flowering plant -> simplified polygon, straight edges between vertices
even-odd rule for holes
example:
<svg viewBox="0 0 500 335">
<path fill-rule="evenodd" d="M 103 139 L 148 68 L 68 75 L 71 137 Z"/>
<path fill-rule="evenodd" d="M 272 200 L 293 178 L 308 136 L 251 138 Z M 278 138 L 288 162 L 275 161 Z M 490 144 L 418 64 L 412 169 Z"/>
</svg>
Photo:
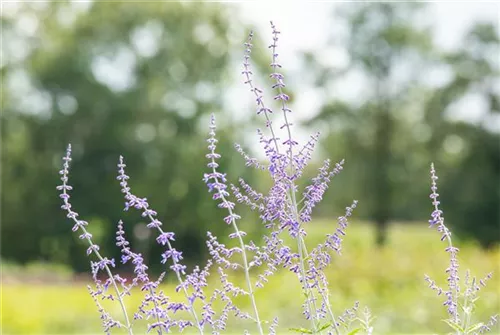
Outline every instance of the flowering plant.
<svg viewBox="0 0 500 335">
<path fill-rule="evenodd" d="M 452 244 L 451 233 L 449 229 L 445 226 L 443 214 L 439 207 L 440 201 L 438 200 L 437 185 L 438 178 L 433 163 L 431 166 L 431 194 L 432 204 L 434 208 L 429 221 L 431 227 L 436 227 L 441 234 L 441 240 L 447 243 L 445 250 L 450 256 L 450 266 L 446 269 L 448 286 L 447 290 L 441 288 L 426 274 L 425 279 L 428 283 L 430 288 L 436 291 L 438 295 L 444 294 L 446 299 L 443 305 L 447 307 L 447 311 L 449 316 L 445 321 L 453 330 L 457 335 L 476 334 L 483 334 L 489 332 L 497 324 L 499 316 L 498 314 L 492 316 L 489 320 L 484 323 L 473 323 L 472 318 L 476 300 L 478 299 L 477 294 L 481 288 L 485 286 L 487 281 L 492 278 L 492 273 L 487 274 L 485 278 L 478 280 L 474 277 L 471 278 L 470 271 L 467 270 L 464 281 L 465 290 L 461 290 L 460 285 L 459 268 L 459 264 L 457 256 L 459 249 Z"/>
<path fill-rule="evenodd" d="M 103 257 L 87 229 L 88 223 L 80 219 L 70 204 L 69 171 L 72 145 L 68 145 L 61 174 L 62 185 L 58 186 L 63 203 L 62 207 L 73 222 L 73 231 L 79 231 L 81 239 L 88 242 L 87 254 L 97 258 L 90 263 L 95 287 L 87 286 L 97 306 L 106 334 L 116 327 L 125 328 L 131 335 L 137 320 L 148 320 L 148 332 L 154 331 L 160 334 L 192 328 L 200 334 L 218 334 L 226 329 L 229 315 L 253 323 L 252 331 L 261 334 L 276 334 L 278 326 L 303 334 L 322 334 L 351 335 L 357 333 L 373 334 L 372 317 L 369 308 L 360 309 L 358 302 L 338 316 L 333 312 L 328 282 L 324 270 L 331 263 L 333 254 L 341 254 L 343 238 L 346 234 L 349 219 L 357 205 L 357 200 L 345 208 L 345 213 L 338 218 L 338 225 L 334 232 L 325 236 L 324 241 L 311 249 L 306 247 L 307 229 L 314 209 L 321 200 L 332 178 L 342 172 L 344 161 L 333 164 L 327 159 L 311 182 L 301 192 L 296 184 L 310 160 L 319 137 L 316 133 L 301 147 L 292 135 L 292 124 L 289 119 L 291 111 L 288 105 L 289 97 L 284 91 L 285 85 L 277 50 L 280 33 L 271 21 L 273 39 L 270 48 L 272 52 L 271 71 L 272 88 L 275 92 L 273 98 L 279 105 L 282 122 L 276 128 L 273 122 L 275 112 L 265 102 L 263 92 L 254 82 L 250 61 L 253 33 L 247 39 L 242 73 L 246 84 L 255 98 L 258 114 L 265 119 L 266 132 L 259 130 L 258 134 L 267 159 L 265 164 L 249 156 L 239 144 L 235 145 L 237 151 L 243 156 L 247 166 L 268 172 L 273 182 L 267 194 L 260 193 L 240 177 L 237 184 L 229 184 L 227 175 L 219 170 L 215 115 L 210 118 L 208 140 L 208 171 L 203 178 L 214 201 L 225 211 L 224 222 L 232 227 L 229 239 L 235 241 L 235 246 L 229 247 L 219 241 L 217 237 L 208 231 L 206 243 L 211 257 L 203 267 L 196 266 L 190 272 L 182 262 L 183 253 L 175 248 L 175 233 L 164 230 L 163 225 L 146 199 L 133 194 L 129 183 L 124 158 L 119 156 L 117 177 L 125 200 L 124 211 L 137 210 L 149 221 L 147 227 L 157 232 L 156 242 L 164 248 L 161 258 L 162 263 L 168 265 L 167 270 L 154 281 L 150 276 L 142 255 L 133 251 L 126 237 L 123 222 L 117 222 L 116 243 L 122 253 L 121 262 L 133 264 L 134 276 L 130 282 L 111 271 L 116 265 L 115 260 Z M 255 291 L 265 286 L 268 280 L 279 268 L 289 271 L 296 275 L 304 297 L 302 312 L 308 324 L 307 328 L 292 328 L 288 325 L 280 325 L 278 318 L 267 320 L 262 319 Z M 437 225 L 450 244 L 447 250 L 451 255 L 452 264 L 448 271 L 450 289 L 445 292 L 451 317 L 447 322 L 460 334 L 473 334 L 487 331 L 496 319 L 487 324 L 469 325 L 470 313 L 466 313 L 464 322 L 458 320 L 457 305 L 458 295 L 456 249 L 452 246 L 449 232 L 444 225 L 438 207 L 434 171 L 432 169 L 434 206 L 432 225 Z M 249 239 L 238 223 L 241 218 L 236 211 L 236 203 L 248 206 L 258 213 L 267 231 L 260 245 Z M 183 297 L 182 301 L 174 301 L 159 286 L 168 271 L 177 278 L 177 290 Z M 136 286 L 144 293 L 144 298 L 133 314 L 129 315 L 124 301 Z M 117 300 L 124 316 L 120 322 L 111 316 L 99 302 L 104 299 Z M 472 284 L 466 294 L 466 309 L 473 305 L 477 285 Z M 242 271 L 245 280 L 241 287 L 231 281 L 229 274 Z M 208 278 L 211 272 L 216 272 L 219 278 L 217 287 L 209 289 Z M 239 306 L 240 296 L 249 301 L 251 307 L 248 311 Z M 428 279 L 432 288 L 441 291 L 434 282 Z M 277 135 L 280 130 L 285 133 L 284 141 Z M 107 277 L 101 280 L 100 272 Z M 223 307 L 216 309 L 216 303 Z"/>
</svg>

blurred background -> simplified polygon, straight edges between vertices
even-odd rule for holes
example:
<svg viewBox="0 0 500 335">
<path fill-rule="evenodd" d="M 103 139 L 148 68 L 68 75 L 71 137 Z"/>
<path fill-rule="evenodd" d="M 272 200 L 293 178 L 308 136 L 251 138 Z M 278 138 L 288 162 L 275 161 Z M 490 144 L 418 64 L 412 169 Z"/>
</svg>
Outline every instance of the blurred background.
<svg viewBox="0 0 500 335">
<path fill-rule="evenodd" d="M 490 3 L 291 3 L 284 6 L 276 2 L 234 3 L 55 2 L 2 3 L 1 219 L 2 329 L 5 334 L 99 333 L 99 321 L 92 300 L 86 294 L 89 266 L 84 244 L 72 233 L 55 188 L 59 183 L 58 172 L 67 142 L 74 146 L 70 180 L 73 206 L 90 224 L 89 228 L 106 256 L 120 258 L 114 240 L 117 221 L 122 218 L 135 249 L 143 253 L 154 272 L 161 272 L 160 249 L 139 215 L 122 213 L 123 201 L 116 177 L 118 155 L 124 155 L 135 193 L 148 199 L 166 226 L 177 234 L 176 248 L 183 250 L 189 264 L 202 262 L 208 254 L 204 243 L 207 229 L 223 237 L 228 229 L 201 179 L 204 174 L 208 117 L 214 112 L 218 119 L 222 168 L 234 183 L 239 175 L 266 191 L 268 176 L 245 168 L 243 158 L 232 149 L 234 141 L 242 144 L 253 156 L 262 157 L 255 129 L 265 127 L 241 74 L 245 39 L 250 29 L 255 31 L 254 63 L 257 86 L 270 90 L 269 74 L 271 30 L 268 22 L 273 19 L 280 31 L 279 53 L 292 103 L 295 136 L 302 141 L 319 129 L 322 135 L 312 163 L 302 181 L 305 186 L 325 158 L 346 159 L 345 170 L 335 178 L 310 227 L 310 244 L 335 229 L 335 220 L 354 199 L 359 199 L 352 226 L 345 240 L 344 256 L 335 258 L 329 274 L 335 310 L 341 312 L 356 300 L 371 307 L 377 318 L 375 324 L 379 334 L 438 332 L 444 330 L 442 300 L 428 290 L 422 276 L 428 272 L 445 285 L 447 261 L 438 233 L 426 227 L 431 210 L 429 167 L 433 161 L 438 171 L 442 209 L 460 247 L 460 264 L 482 277 L 500 265 L 500 123 L 499 34 L 500 4 Z M 289 291 L 298 287 L 290 274 L 280 273 L 257 297 L 266 303 L 266 317 L 281 316 L 284 332 L 300 315 L 300 295 L 291 298 Z M 494 279 L 477 306 L 481 322 L 500 307 L 500 282 Z M 255 215 L 242 208 L 245 228 L 257 240 L 264 230 Z M 231 324 L 232 329 L 242 332 L 239 324 Z"/>
</svg>

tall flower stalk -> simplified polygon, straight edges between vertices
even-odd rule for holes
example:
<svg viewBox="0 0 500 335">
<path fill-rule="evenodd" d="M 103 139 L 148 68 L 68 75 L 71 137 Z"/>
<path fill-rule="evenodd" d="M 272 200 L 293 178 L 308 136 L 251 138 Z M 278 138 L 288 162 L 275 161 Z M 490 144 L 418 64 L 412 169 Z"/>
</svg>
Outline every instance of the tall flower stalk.
<svg viewBox="0 0 500 335">
<path fill-rule="evenodd" d="M 264 335 L 254 292 L 252 281 L 250 277 L 250 269 L 247 257 L 247 248 L 242 238 L 247 234 L 243 231 L 239 230 L 236 220 L 242 218 L 234 212 L 234 203 L 227 200 L 226 197 L 230 195 L 226 190 L 227 188 L 225 175 L 215 170 L 219 166 L 216 160 L 221 156 L 215 152 L 218 140 L 215 138 L 216 134 L 216 129 L 215 116 L 212 114 L 210 121 L 210 129 L 208 141 L 209 145 L 208 148 L 210 152 L 206 155 L 209 160 L 208 167 L 212 170 L 210 174 L 205 174 L 204 179 L 211 192 L 214 191 L 213 200 L 220 200 L 219 207 L 224 208 L 228 211 L 229 215 L 224 218 L 224 221 L 232 226 L 235 232 L 229 236 L 232 238 L 237 238 L 241 249 L 244 273 L 248 292 L 253 310 L 255 320 L 257 325 L 257 329 L 260 335 Z"/>
<path fill-rule="evenodd" d="M 245 83 L 249 85 L 251 92 L 256 96 L 257 114 L 263 114 L 271 138 L 267 138 L 259 129 L 259 133 L 267 157 L 269 161 L 268 169 L 274 182 L 268 195 L 262 198 L 260 203 L 254 203 L 250 201 L 251 196 L 236 194 L 240 202 L 247 203 L 253 208 L 259 208 L 263 220 L 268 227 L 279 232 L 287 230 L 296 241 L 297 261 L 295 265 L 290 266 L 290 270 L 297 274 L 305 296 L 304 313 L 311 324 L 311 331 L 315 333 L 322 333 L 325 328 L 320 322 L 325 316 L 325 312 L 330 322 L 329 327 L 333 328 L 336 334 L 340 334 L 337 321 L 332 311 L 329 296 L 326 279 L 323 273 L 316 271 L 305 242 L 305 230 L 303 224 L 311 220 L 312 210 L 321 199 L 332 177 L 341 171 L 343 162 L 337 164 L 331 171 L 327 160 L 317 178 L 313 180 L 313 184 L 307 187 L 301 200 L 297 200 L 297 188 L 296 181 L 301 175 L 311 157 L 311 153 L 318 139 L 319 134 L 314 134 L 299 152 L 293 148 L 300 144 L 293 139 L 290 120 L 288 114 L 292 112 L 288 105 L 289 97 L 284 91 L 285 85 L 284 76 L 280 71 L 282 66 L 278 61 L 278 55 L 277 50 L 280 33 L 275 25 L 271 21 L 272 37 L 272 43 L 269 47 L 272 53 L 271 67 L 272 71 L 269 77 L 273 80 L 272 89 L 276 90 L 273 100 L 277 101 L 282 114 L 283 122 L 279 128 L 286 131 L 286 138 L 283 142 L 278 138 L 271 119 L 273 111 L 264 103 L 263 91 L 255 85 L 249 61 L 252 45 L 253 33 L 250 34 L 245 47 L 244 69 Z M 263 166 L 244 154 L 248 166 Z M 242 150 L 239 145 L 237 149 L 241 154 Z M 298 209 L 303 202 L 303 208 Z M 355 208 L 354 204 L 350 211 Z M 345 227 L 340 231 L 344 232 Z"/>
<path fill-rule="evenodd" d="M 165 232 L 161 227 L 163 223 L 156 218 L 157 214 L 149 205 L 146 198 L 140 198 L 131 193 L 131 190 L 127 181 L 129 177 L 125 172 L 125 165 L 123 157 L 119 156 L 118 173 L 117 179 L 120 181 L 121 190 L 124 195 L 126 201 L 125 206 L 125 211 L 132 207 L 142 211 L 142 216 L 147 217 L 151 222 L 147 224 L 147 228 L 156 229 L 159 233 L 157 240 L 159 244 L 167 247 L 167 249 L 162 255 L 163 259 L 162 263 L 166 263 L 168 259 L 172 260 L 173 265 L 169 266 L 171 270 L 173 270 L 186 299 L 189 301 L 188 305 L 188 309 L 193 318 L 195 326 L 200 334 L 204 334 L 202 324 L 200 323 L 200 319 L 194 307 L 194 301 L 190 301 L 186 286 L 182 277 L 185 274 L 186 266 L 181 264 L 179 260 L 182 260 L 182 252 L 178 251 L 172 246 L 171 241 L 175 240 L 175 234 L 172 232 Z"/>
<path fill-rule="evenodd" d="M 439 206 L 440 204 L 437 183 L 438 177 L 433 163 L 431 165 L 430 173 L 431 175 L 431 192 L 430 197 L 432 200 L 433 209 L 429 223 L 431 228 L 436 227 L 437 231 L 441 233 L 441 241 L 446 241 L 447 245 L 445 251 L 450 255 L 450 265 L 446 270 L 447 276 L 448 289 L 445 290 L 438 286 L 435 281 L 425 274 L 425 278 L 432 290 L 436 291 L 438 295 L 444 294 L 446 299 L 443 305 L 446 306 L 449 318 L 444 320 L 453 330 L 456 335 L 483 334 L 490 331 L 498 323 L 499 314 L 493 315 L 487 322 L 471 324 L 472 317 L 477 299 L 477 293 L 485 286 L 487 281 L 492 278 L 492 273 L 487 274 L 485 278 L 477 281 L 475 277 L 471 278 L 469 269 L 466 273 L 464 283 L 464 289 L 461 290 L 459 271 L 459 264 L 457 256 L 459 249 L 453 245 L 450 230 L 445 226 L 444 221 L 443 213 Z M 461 307 L 462 313 L 460 313 L 459 307 Z"/>
<path fill-rule="evenodd" d="M 301 279 L 309 310 L 311 314 L 311 320 L 312 330 L 316 333 L 318 329 L 317 321 L 319 321 L 316 311 L 317 309 L 313 293 L 307 282 L 306 277 L 305 259 L 308 257 L 308 252 L 301 232 L 301 228 L 296 197 L 295 172 L 293 148 L 299 144 L 292 138 L 291 125 L 287 115 L 292 110 L 286 105 L 290 97 L 282 91 L 285 86 L 284 79 L 284 75 L 279 72 L 282 66 L 278 61 L 277 45 L 279 39 L 278 35 L 281 34 L 271 20 L 271 25 L 273 38 L 273 42 L 269 47 L 272 51 L 272 61 L 270 65 L 273 72 L 269 75 L 274 81 L 272 88 L 277 89 L 277 94 L 273 99 L 279 101 L 284 121 L 281 127 L 286 129 L 288 138 L 282 144 L 288 147 L 286 151 L 288 155 L 288 165 L 287 163 L 289 186 L 288 190 L 289 202 L 291 200 L 292 218 L 298 225 L 299 232 L 297 235 L 297 245 L 300 263 Z"/>
<path fill-rule="evenodd" d="M 108 276 L 108 280 L 115 290 L 115 297 L 119 302 L 125 321 L 124 329 L 125 327 L 129 334 L 132 335 L 133 333 L 123 297 L 117 284 L 117 280 L 121 280 L 121 278 L 112 274 L 110 266 L 115 267 L 114 259 L 110 260 L 100 254 L 98 245 L 93 242 L 92 235 L 86 230 L 87 222 L 78 219 L 79 214 L 72 210 L 72 206 L 69 200 L 70 196 L 68 192 L 72 190 L 72 186 L 68 185 L 69 175 L 69 171 L 72 149 L 70 144 L 68 144 L 66 154 L 63 158 L 63 169 L 59 172 L 61 176 L 62 185 L 58 186 L 57 190 L 61 191 L 60 197 L 63 201 L 61 208 L 67 212 L 67 217 L 71 219 L 74 223 L 72 230 L 75 232 L 79 230 L 83 233 L 78 237 L 88 242 L 89 246 L 87 250 L 87 255 L 93 254 L 100 260 L 96 263 L 92 263 L 93 277 L 97 285 L 100 286 L 100 282 L 97 278 L 97 272 L 100 270 L 105 270 Z M 94 292 L 89 288 L 91 294 L 99 308 L 105 331 L 108 332 L 110 328 L 117 326 L 120 327 L 122 324 L 112 319 L 102 308 L 95 297 L 103 293 L 103 291 Z M 108 281 L 105 286 L 109 285 Z"/>
</svg>

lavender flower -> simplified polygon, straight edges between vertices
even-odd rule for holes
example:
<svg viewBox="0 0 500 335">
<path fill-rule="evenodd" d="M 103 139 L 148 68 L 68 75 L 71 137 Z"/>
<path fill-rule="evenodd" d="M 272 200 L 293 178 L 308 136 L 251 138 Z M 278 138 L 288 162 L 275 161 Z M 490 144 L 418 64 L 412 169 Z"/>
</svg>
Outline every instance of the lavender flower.
<svg viewBox="0 0 500 335">
<path fill-rule="evenodd" d="M 205 174 L 204 180 L 207 185 L 210 192 L 214 192 L 213 199 L 220 201 L 219 207 L 227 209 L 228 215 L 224 218 L 225 224 L 231 224 L 234 230 L 234 233 L 230 234 L 229 237 L 238 239 L 240 247 L 239 251 L 242 255 L 243 265 L 248 292 L 253 309 L 255 321 L 257 325 L 257 329 L 261 335 L 264 335 L 263 331 L 257 305 L 253 291 L 253 285 L 250 278 L 248 260 L 247 262 L 246 248 L 243 239 L 246 233 L 240 230 L 235 222 L 242 217 L 233 212 L 235 204 L 227 200 L 229 193 L 225 190 L 227 189 L 226 180 L 226 176 L 215 169 L 218 167 L 216 160 L 221 156 L 215 152 L 217 143 L 216 134 L 215 116 L 213 114 L 211 117 L 209 129 L 209 138 L 207 139 L 209 152 L 206 156 L 209 160 L 208 167 L 211 168 L 211 173 Z"/>
<path fill-rule="evenodd" d="M 127 181 L 129 177 L 125 172 L 125 165 L 123 157 L 120 155 L 118 166 L 118 174 L 117 178 L 120 182 L 121 190 L 124 195 L 126 201 L 125 206 L 125 211 L 134 208 L 140 210 L 143 217 L 147 217 L 150 221 L 147 225 L 148 228 L 155 229 L 159 232 L 159 236 L 157 238 L 157 242 L 162 245 L 166 245 L 167 249 L 162 255 L 162 263 L 166 263 L 168 259 L 171 259 L 173 264 L 169 268 L 175 273 L 179 283 L 183 290 L 186 299 L 189 299 L 189 295 L 183 281 L 182 276 L 186 274 L 186 266 L 181 264 L 182 257 L 182 253 L 174 248 L 170 242 L 175 240 L 175 234 L 172 232 L 164 232 L 162 228 L 162 222 L 156 218 L 157 212 L 150 208 L 146 198 L 140 198 L 131 193 L 131 189 L 129 186 Z M 203 334 L 202 322 L 200 322 L 196 311 L 194 308 L 192 301 L 188 308 L 188 309 L 194 320 L 194 325 L 198 330 L 200 334 Z M 188 325 L 183 323 L 182 323 L 183 328 Z"/>
<path fill-rule="evenodd" d="M 110 332 L 112 328 L 120 328 L 124 326 L 119 322 L 113 319 L 109 313 L 105 311 L 105 310 L 99 302 L 97 298 L 99 294 L 92 290 L 92 288 L 88 284 L 87 288 L 98 309 L 98 311 L 101 317 L 103 329 L 106 334 L 111 334 L 111 332 Z"/>
<path fill-rule="evenodd" d="M 273 43 L 268 47 L 272 49 L 272 62 L 270 65 L 273 71 L 274 72 L 270 74 L 270 78 L 274 79 L 275 84 L 271 87 L 277 89 L 277 95 L 273 98 L 276 100 L 281 101 L 281 109 L 283 113 L 284 122 L 281 127 L 287 129 L 288 137 L 289 138 L 282 143 L 288 147 L 287 153 L 288 152 L 290 159 L 290 163 L 293 167 L 293 147 L 299 143 L 292 139 L 291 130 L 290 128 L 292 124 L 288 120 L 287 113 L 291 112 L 286 103 L 289 99 L 289 96 L 282 91 L 285 86 L 284 80 L 284 75 L 278 72 L 281 67 L 278 61 L 277 45 L 279 40 L 278 36 L 280 33 L 276 28 L 276 27 L 271 20 L 271 25 L 273 37 Z"/>
<path fill-rule="evenodd" d="M 116 234 L 116 244 L 120 249 L 122 253 L 122 263 L 124 264 L 131 260 L 134 265 L 134 272 L 136 276 L 133 280 L 133 284 L 134 286 L 141 282 L 145 283 L 149 282 L 149 278 L 147 274 L 148 267 L 144 264 L 144 260 L 141 254 L 134 253 L 129 246 L 130 244 L 125 237 L 125 233 L 123 229 L 123 222 L 120 220 L 118 224 L 118 228 Z"/>
<path fill-rule="evenodd" d="M 484 278 L 479 280 L 479 285 L 475 277 L 471 278 L 469 270 L 467 271 L 464 280 L 465 288 L 462 292 L 460 289 L 460 279 L 458 275 L 458 270 L 459 266 L 457 256 L 459 249 L 453 246 L 451 238 L 451 233 L 444 223 L 443 213 L 439 208 L 439 206 L 437 182 L 438 178 L 433 164 L 431 164 L 431 194 L 432 204 L 434 207 L 429 222 L 431 228 L 436 227 L 441 234 L 441 241 L 446 241 L 448 246 L 444 249 L 450 256 L 450 264 L 446 271 L 447 275 L 448 289 L 444 290 L 437 285 L 429 276 L 425 275 L 425 279 L 428 283 L 431 289 L 437 291 L 438 295 L 444 293 L 446 299 L 443 305 L 447 307 L 450 318 L 444 321 L 453 329 L 455 330 L 457 335 L 474 334 L 482 334 L 490 331 L 493 326 L 498 322 L 498 315 L 493 315 L 487 323 L 483 323 L 471 324 L 471 318 L 475 303 L 477 299 L 477 294 L 480 290 L 492 276 L 491 272 Z M 459 311 L 458 306 L 462 306 L 463 316 Z"/>
<path fill-rule="evenodd" d="M 266 170 L 267 167 L 261 164 L 258 160 L 258 159 L 250 157 L 243 149 L 240 145 L 236 143 L 234 146 L 237 152 L 241 154 L 244 158 L 246 163 L 244 164 L 249 167 L 254 167 L 260 170 Z"/>
<path fill-rule="evenodd" d="M 100 261 L 91 263 L 93 277 L 97 287 L 97 291 L 92 291 L 92 296 L 95 300 L 96 296 L 104 293 L 109 285 L 112 284 L 121 307 L 126 323 L 125 327 L 131 335 L 132 331 L 128 316 L 116 279 L 122 279 L 119 277 L 115 277 L 110 270 L 110 266 L 115 266 L 114 259 L 109 260 L 103 257 L 99 252 L 99 246 L 92 241 L 92 236 L 85 228 L 89 224 L 85 221 L 77 219 L 78 213 L 72 210 L 72 206 L 69 200 L 71 196 L 67 193 L 73 189 L 68 183 L 69 177 L 69 170 L 71 159 L 71 144 L 68 144 L 66 154 L 63 158 L 63 168 L 59 173 L 61 176 L 62 185 L 57 186 L 57 190 L 62 191 L 60 197 L 63 201 L 61 208 L 67 212 L 67 217 L 71 219 L 74 223 L 72 230 L 75 232 L 79 229 L 83 232 L 79 237 L 88 241 L 89 247 L 87 250 L 87 255 L 94 253 Z M 98 303 L 99 312 L 103 321 L 105 332 L 114 327 L 119 327 L 121 324 L 110 317 Z M 105 270 L 109 278 L 103 287 L 100 282 L 97 278 L 97 274 L 99 270 Z M 113 296 L 108 295 L 108 298 L 113 299 Z"/>
<path fill-rule="evenodd" d="M 336 164 L 332 171 L 329 171 L 330 165 L 330 160 L 326 160 L 323 166 L 319 169 L 319 173 L 317 177 L 313 178 L 313 183 L 305 188 L 303 197 L 304 201 L 304 205 L 300 213 L 300 217 L 303 222 L 308 222 L 311 220 L 311 216 L 313 208 L 322 200 L 323 195 L 327 189 L 329 184 L 332 177 L 340 173 L 343 168 L 344 160 Z"/>
<path fill-rule="evenodd" d="M 456 256 L 459 250 L 459 249 L 452 245 L 451 237 L 451 233 L 444 224 L 444 219 L 442 216 L 442 212 L 439 208 L 440 203 L 438 199 L 439 195 L 437 192 L 437 184 L 436 182 L 438 178 L 435 172 L 433 163 L 431 166 L 431 178 L 432 182 L 431 189 L 432 192 L 430 196 L 434 209 L 431 215 L 431 220 L 429 220 L 431 227 L 436 226 L 439 232 L 442 233 L 441 241 L 447 240 L 448 247 L 444 250 L 450 254 L 450 266 L 445 270 L 448 274 L 448 290 L 444 292 L 447 299 L 444 304 L 447 308 L 448 312 L 455 323 L 459 321 L 458 310 L 458 296 L 460 289 L 458 271 L 459 264 Z"/>
<path fill-rule="evenodd" d="M 294 158 L 294 163 L 296 167 L 297 172 L 297 179 L 301 176 L 303 171 L 312 157 L 312 153 L 314 150 L 319 138 L 320 134 L 318 131 L 316 134 L 310 136 L 310 140 L 305 144 L 299 152 Z"/>
<path fill-rule="evenodd" d="M 278 317 L 274 318 L 269 328 L 269 335 L 276 335 L 276 329 L 278 325 L 278 318 L 276 318 Z"/>
</svg>

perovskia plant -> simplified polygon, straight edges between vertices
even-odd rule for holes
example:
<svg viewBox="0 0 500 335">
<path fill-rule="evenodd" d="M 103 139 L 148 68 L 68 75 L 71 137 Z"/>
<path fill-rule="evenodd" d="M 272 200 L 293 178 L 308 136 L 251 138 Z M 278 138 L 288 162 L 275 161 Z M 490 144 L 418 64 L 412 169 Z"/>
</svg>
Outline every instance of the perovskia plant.
<svg viewBox="0 0 500 335">
<path fill-rule="evenodd" d="M 447 319 L 443 320 L 449 327 L 453 329 L 453 333 L 457 335 L 482 334 L 489 332 L 498 323 L 499 314 L 493 315 L 488 321 L 474 323 L 472 318 L 475 307 L 475 303 L 478 299 L 477 293 L 485 286 L 487 281 L 492 278 L 493 273 L 488 273 L 483 279 L 477 280 L 476 277 L 471 277 L 469 269 L 466 271 L 462 289 L 459 274 L 459 264 L 457 256 L 459 249 L 453 245 L 450 230 L 445 226 L 444 221 L 443 212 L 439 209 L 440 201 L 438 200 L 437 185 L 438 178 L 433 164 L 431 164 L 431 192 L 430 196 L 434 208 L 429 221 L 431 228 L 436 227 L 437 231 L 441 233 L 441 241 L 446 242 L 447 246 L 445 250 L 450 256 L 450 265 L 446 270 L 447 276 L 448 289 L 443 289 L 436 284 L 436 282 L 426 275 L 424 277 L 431 289 L 436 291 L 438 295 L 442 294 L 447 298 L 443 304 L 446 308 L 449 315 Z"/>
<path fill-rule="evenodd" d="M 254 82 L 250 61 L 253 33 L 247 40 L 242 72 L 245 83 L 255 98 L 258 113 L 265 121 L 265 131 L 257 130 L 266 158 L 266 163 L 250 157 L 239 144 L 234 147 L 243 156 L 246 166 L 269 172 L 273 184 L 265 194 L 256 190 L 240 177 L 236 184 L 229 184 L 227 175 L 219 170 L 215 115 L 210 118 L 208 140 L 208 170 L 203 179 L 219 208 L 226 212 L 223 221 L 233 229 L 228 238 L 236 243 L 231 248 L 220 242 L 216 236 L 208 231 L 206 242 L 210 258 L 202 268 L 197 266 L 189 272 L 183 261 L 182 251 L 175 249 L 175 233 L 166 230 L 147 200 L 134 194 L 129 184 L 124 158 L 120 156 L 118 162 L 118 179 L 125 202 L 124 210 L 138 210 L 148 222 L 147 227 L 156 232 L 156 242 L 164 248 L 160 261 L 167 266 L 165 270 L 155 281 L 150 276 L 142 255 L 133 251 L 125 235 L 123 220 L 117 223 L 116 244 L 122 253 L 121 264 L 132 263 L 135 275 L 129 282 L 111 271 L 116 265 L 115 260 L 102 256 L 89 231 L 87 222 L 79 219 L 70 202 L 69 170 L 71 159 L 71 145 L 68 145 L 61 173 L 62 185 L 58 186 L 63 203 L 62 207 L 74 224 L 72 230 L 81 232 L 79 236 L 89 244 L 87 254 L 96 258 L 90 265 L 95 287 L 87 286 L 100 314 L 104 331 L 109 334 L 112 328 L 125 328 L 130 335 L 140 319 L 147 319 L 147 330 L 160 334 L 191 329 L 200 334 L 219 334 L 226 330 L 229 316 L 249 321 L 254 325 L 251 331 L 260 335 L 277 333 L 278 327 L 303 334 L 323 334 L 348 335 L 373 333 L 373 318 L 368 308 L 360 309 L 358 302 L 337 316 L 334 311 L 325 270 L 331 262 L 333 253 L 340 255 L 349 219 L 357 205 L 357 200 L 345 208 L 345 213 L 338 218 L 338 227 L 330 234 L 326 235 L 323 242 L 310 249 L 306 246 L 307 226 L 315 207 L 322 199 L 332 178 L 342 172 L 344 161 L 333 164 L 326 159 L 312 182 L 301 191 L 297 185 L 319 139 L 319 132 L 313 135 L 301 147 L 292 135 L 291 111 L 277 52 L 280 33 L 271 21 L 272 41 L 270 47 L 272 54 L 270 78 L 274 92 L 273 99 L 280 105 L 278 114 L 264 100 L 263 92 Z M 456 253 L 458 249 L 452 246 L 449 230 L 445 226 L 438 206 L 434 168 L 432 168 L 432 197 L 435 208 L 430 225 L 437 227 L 449 244 L 446 250 L 451 255 L 451 266 L 447 269 L 449 289 L 444 292 L 427 276 L 430 287 L 447 296 L 446 303 L 450 316 L 446 321 L 459 335 L 484 333 L 492 328 L 498 316 L 485 323 L 471 324 L 471 316 L 479 287 L 475 279 L 467 275 L 465 292 L 459 292 Z M 301 286 L 303 296 L 302 313 L 309 326 L 295 329 L 292 325 L 279 325 L 279 319 L 263 320 L 259 307 L 266 302 L 257 300 L 255 292 L 266 285 L 269 279 L 280 268 L 295 274 Z M 236 211 L 236 203 L 248 206 L 257 212 L 267 231 L 260 245 L 249 239 L 238 223 L 241 218 Z M 160 284 L 167 273 L 174 275 L 178 283 L 176 289 L 182 297 L 182 301 L 175 301 L 161 289 Z M 132 315 L 128 314 L 124 299 L 137 287 L 144 293 L 143 300 Z M 122 320 L 118 321 L 106 311 L 99 302 L 104 299 L 117 301 L 123 314 Z M 245 282 L 240 286 L 230 280 L 230 273 L 243 272 Z M 248 301 L 251 307 L 248 312 L 239 307 L 235 298 L 240 296 Z M 217 287 L 209 288 L 207 279 L 214 271 L 219 278 Z M 463 316 L 458 311 L 458 297 L 463 296 Z M 275 114 L 281 115 L 281 124 L 274 125 Z M 278 135 L 279 130 L 286 134 L 283 140 Z M 103 281 L 99 275 L 101 271 L 107 278 Z M 294 242 L 289 246 L 285 240 Z"/>
</svg>

